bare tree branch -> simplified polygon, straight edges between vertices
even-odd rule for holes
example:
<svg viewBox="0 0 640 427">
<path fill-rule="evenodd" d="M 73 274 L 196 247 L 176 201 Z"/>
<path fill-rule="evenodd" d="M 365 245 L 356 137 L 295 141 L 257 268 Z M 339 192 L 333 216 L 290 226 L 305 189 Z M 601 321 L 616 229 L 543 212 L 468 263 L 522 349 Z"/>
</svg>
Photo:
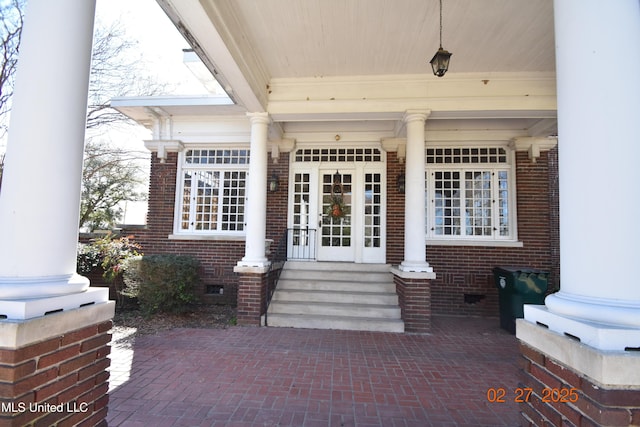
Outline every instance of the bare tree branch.
<svg viewBox="0 0 640 427">
<path fill-rule="evenodd" d="M 14 79 L 17 63 L 23 24 L 23 16 L 22 11 L 24 4 L 24 0 L 0 0 L 0 16 L 2 20 L 0 27 L 0 57 L 2 61 L 0 65 L 0 136 L 4 134 L 8 130 L 7 118 L 11 103 L 10 101 L 13 94 Z"/>
</svg>

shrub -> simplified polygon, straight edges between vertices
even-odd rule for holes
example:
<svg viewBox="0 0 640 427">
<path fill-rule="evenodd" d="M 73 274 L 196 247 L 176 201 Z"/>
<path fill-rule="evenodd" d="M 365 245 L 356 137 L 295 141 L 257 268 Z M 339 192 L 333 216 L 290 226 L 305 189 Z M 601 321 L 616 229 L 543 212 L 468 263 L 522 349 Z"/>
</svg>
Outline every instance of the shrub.
<svg viewBox="0 0 640 427">
<path fill-rule="evenodd" d="M 198 260 L 192 257 L 175 255 L 152 255 L 141 257 L 133 258 L 128 261 L 124 276 L 126 290 L 125 294 L 132 297 L 137 297 L 142 311 L 147 315 L 153 314 L 157 312 L 180 313 L 187 312 L 195 300 L 195 288 L 199 280 L 198 270 L 199 264 Z"/>
<path fill-rule="evenodd" d="M 103 278 L 114 287 L 117 299 L 120 304 L 124 303 L 123 295 L 122 276 L 127 267 L 127 261 L 132 258 L 140 256 L 139 250 L 141 246 L 131 241 L 132 237 L 130 236 L 115 238 L 109 233 L 103 237 L 96 239 L 92 239 L 89 244 L 80 244 L 78 248 L 77 263 L 77 271 L 81 274 L 88 274 L 97 268 L 101 268 Z"/>
</svg>

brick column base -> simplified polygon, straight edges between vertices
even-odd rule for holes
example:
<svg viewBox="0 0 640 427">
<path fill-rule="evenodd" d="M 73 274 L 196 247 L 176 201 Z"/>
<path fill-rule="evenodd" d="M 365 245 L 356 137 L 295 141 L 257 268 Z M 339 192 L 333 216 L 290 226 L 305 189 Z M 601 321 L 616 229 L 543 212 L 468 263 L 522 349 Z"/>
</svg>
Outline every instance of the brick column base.
<svg viewBox="0 0 640 427">
<path fill-rule="evenodd" d="M 519 397 L 522 419 L 522 426 L 573 426 L 577 427 L 616 426 L 640 426 L 640 377 L 637 372 L 640 365 L 640 355 L 635 352 L 602 352 L 523 320 L 517 320 L 518 336 L 520 341 L 522 375 L 518 390 L 508 390 L 505 398 Z M 583 368 L 592 369 L 591 375 L 600 376 L 599 381 L 585 374 Z M 569 365 L 580 365 L 579 369 Z M 544 343 L 541 350 L 538 343 Z"/>
<path fill-rule="evenodd" d="M 406 273 L 396 269 L 392 269 L 402 317 L 405 325 L 405 332 L 418 333 L 426 333 L 430 331 L 431 325 L 431 301 L 430 282 L 434 277 L 434 273 Z"/>
<path fill-rule="evenodd" d="M 108 302 L 22 321 L 0 320 L 0 426 L 14 427 L 30 425 L 54 426 L 71 425 L 106 426 L 108 395 L 109 342 L 115 303 Z"/>
<path fill-rule="evenodd" d="M 268 272 L 261 269 L 257 272 L 247 271 L 247 268 L 235 268 L 239 275 L 237 302 L 237 321 L 238 325 L 251 326 L 261 326 L 261 317 L 264 313 L 266 293 L 265 289 L 268 279 Z"/>
</svg>

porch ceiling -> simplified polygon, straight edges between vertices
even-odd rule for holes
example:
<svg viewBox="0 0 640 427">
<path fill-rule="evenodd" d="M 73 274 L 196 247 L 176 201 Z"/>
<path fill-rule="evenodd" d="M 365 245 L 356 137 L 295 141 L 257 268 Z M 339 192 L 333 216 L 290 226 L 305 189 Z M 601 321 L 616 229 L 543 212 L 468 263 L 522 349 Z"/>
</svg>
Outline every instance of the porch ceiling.
<svg viewBox="0 0 640 427">
<path fill-rule="evenodd" d="M 257 55 L 271 78 L 293 78 L 298 77 L 403 74 L 417 74 L 430 72 L 429 61 L 439 46 L 439 2 L 435 0 L 308 0 L 301 1 L 279 0 L 236 0 L 232 1 L 204 0 L 209 9 L 219 11 L 224 22 L 236 24 L 227 28 L 235 39 L 245 39 L 253 54 Z M 453 52 L 450 73 L 492 72 L 554 71 L 553 0 L 443 0 L 443 47 Z M 215 6 L 225 4 L 225 8 Z"/>
<path fill-rule="evenodd" d="M 181 0 L 157 0 L 233 100 L 249 111 L 268 111 L 275 121 L 398 120 L 406 109 L 431 109 L 433 119 L 461 120 L 483 118 L 499 118 L 532 119 L 531 127 L 541 120 L 555 119 L 555 56 L 552 0 L 443 0 L 443 47 L 453 53 L 450 69 L 444 78 L 439 79 L 432 75 L 429 62 L 439 45 L 439 1 L 435 0 L 203 0 L 197 2 L 185 2 Z M 331 95 L 321 99 L 315 95 L 338 92 L 342 98 Z M 486 87 L 477 87 L 481 80 Z"/>
</svg>

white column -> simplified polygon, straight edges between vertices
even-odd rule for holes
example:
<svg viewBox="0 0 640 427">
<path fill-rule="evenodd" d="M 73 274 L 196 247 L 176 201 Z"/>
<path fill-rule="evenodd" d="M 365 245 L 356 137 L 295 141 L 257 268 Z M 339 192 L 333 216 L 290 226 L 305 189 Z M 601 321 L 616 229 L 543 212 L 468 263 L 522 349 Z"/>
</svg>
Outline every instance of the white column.
<svg viewBox="0 0 640 427">
<path fill-rule="evenodd" d="M 559 140 L 561 291 L 546 298 L 546 306 L 551 316 L 545 320 L 551 330 L 560 330 L 578 326 L 581 320 L 636 329 L 635 338 L 619 337 L 629 346 L 638 347 L 640 332 L 640 281 L 635 270 L 639 252 L 640 230 L 638 226 L 638 160 L 640 156 L 637 121 L 640 107 L 640 3 L 636 0 L 619 0 L 612 2 L 597 0 L 556 0 L 554 4 L 555 24 Z M 607 342 L 614 334 L 606 333 L 603 341 L 595 340 L 593 345 L 603 349 L 624 346 L 622 342 L 609 346 Z M 526 319 L 539 321 L 537 312 L 530 309 Z"/>
<path fill-rule="evenodd" d="M 81 292 L 88 288 L 88 280 L 76 274 L 76 261 L 82 164 L 95 4 L 93 0 L 29 0 L 25 16 L 7 146 L 6 164 L 0 198 L 0 300 L 10 300 L 65 295 Z M 0 314 L 7 314 L 10 303 L 0 302 Z"/>
<path fill-rule="evenodd" d="M 238 263 L 238 267 L 251 267 L 264 268 L 269 265 L 265 252 L 267 196 L 267 167 L 268 163 L 267 136 L 270 119 L 267 113 L 248 113 L 251 124 L 250 163 L 246 204 L 245 208 L 246 238 L 245 256 Z"/>
<path fill-rule="evenodd" d="M 404 120 L 406 124 L 407 138 L 406 144 L 405 189 L 405 218 L 404 259 L 398 269 L 408 272 L 434 272 L 426 260 L 425 200 L 425 122 L 430 112 L 416 112 L 408 111 L 405 115 Z"/>
</svg>

